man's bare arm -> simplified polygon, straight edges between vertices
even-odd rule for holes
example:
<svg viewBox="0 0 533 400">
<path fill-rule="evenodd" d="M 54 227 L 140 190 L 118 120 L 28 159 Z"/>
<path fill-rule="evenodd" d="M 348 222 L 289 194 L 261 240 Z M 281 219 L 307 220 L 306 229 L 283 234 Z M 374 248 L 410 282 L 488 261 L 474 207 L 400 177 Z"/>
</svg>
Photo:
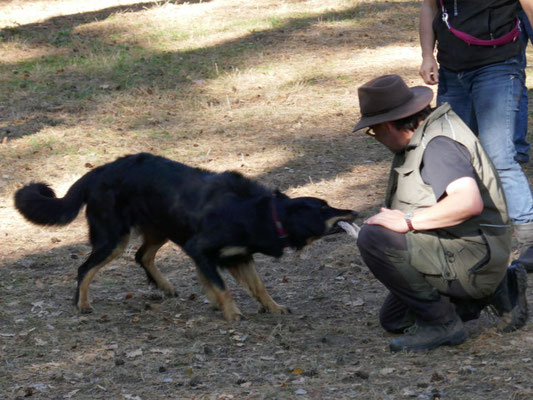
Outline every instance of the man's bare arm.
<svg viewBox="0 0 533 400">
<path fill-rule="evenodd" d="M 453 226 L 457 225 L 482 212 L 484 206 L 477 183 L 472 177 L 464 177 L 455 180 L 448 185 L 446 189 L 447 196 L 433 206 L 417 210 L 411 220 L 414 230 L 428 230 Z M 409 230 L 403 211 L 382 208 L 380 212 L 365 221 L 366 224 L 374 224 L 381 225 L 389 229 L 397 232 L 404 233 Z"/>
</svg>

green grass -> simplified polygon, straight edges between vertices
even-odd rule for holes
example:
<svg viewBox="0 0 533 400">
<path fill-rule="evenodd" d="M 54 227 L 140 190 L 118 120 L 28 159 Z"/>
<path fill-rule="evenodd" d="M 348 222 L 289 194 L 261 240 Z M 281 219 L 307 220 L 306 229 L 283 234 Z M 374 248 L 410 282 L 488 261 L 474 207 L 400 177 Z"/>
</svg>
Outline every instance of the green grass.
<svg viewBox="0 0 533 400">
<path fill-rule="evenodd" d="M 247 58 L 262 51 L 263 47 L 260 41 L 238 39 L 213 49 L 199 49 L 187 48 L 172 52 L 161 52 L 162 49 L 173 47 L 193 37 L 197 38 L 214 37 L 222 33 L 243 29 L 253 32 L 285 29 L 294 30 L 303 29 L 318 21 L 316 14 L 305 12 L 292 12 L 282 16 L 267 14 L 246 19 L 229 17 L 224 23 L 199 25 L 193 28 L 178 24 L 170 29 L 163 29 L 154 24 L 139 22 L 135 25 L 143 33 L 129 32 L 115 32 L 103 37 L 85 36 L 83 32 L 75 32 L 71 26 L 53 28 L 45 31 L 14 28 L 4 30 L 3 41 L 11 45 L 19 43 L 40 44 L 44 43 L 54 48 L 71 48 L 70 52 L 39 57 L 13 65 L 0 65 L 0 74 L 5 82 L 6 90 L 0 93 L 0 101 L 6 101 L 12 97 L 36 97 L 42 101 L 53 99 L 82 101 L 93 98 L 99 92 L 102 84 L 110 84 L 123 90 L 135 87 L 150 81 L 160 89 L 176 89 L 180 83 L 201 79 L 216 79 L 220 72 L 227 72 Z M 105 24 L 116 23 L 119 28 L 123 15 L 114 14 L 106 19 Z M 336 14 L 327 20 L 336 21 L 347 16 L 342 14 Z M 138 43 L 151 42 L 151 48 L 144 47 Z"/>
</svg>

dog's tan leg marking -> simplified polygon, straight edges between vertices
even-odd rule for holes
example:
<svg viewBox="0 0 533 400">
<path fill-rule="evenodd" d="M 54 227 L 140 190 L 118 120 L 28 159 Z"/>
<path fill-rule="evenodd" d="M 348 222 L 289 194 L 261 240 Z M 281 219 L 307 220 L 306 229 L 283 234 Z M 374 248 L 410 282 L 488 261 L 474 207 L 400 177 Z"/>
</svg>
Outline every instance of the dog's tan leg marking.
<svg viewBox="0 0 533 400">
<path fill-rule="evenodd" d="M 214 285 L 199 271 L 198 272 L 199 279 L 205 289 L 206 294 L 209 300 L 213 306 L 222 310 L 225 319 L 229 322 L 236 320 L 240 320 L 243 316 L 241 312 L 234 301 L 229 290 L 228 289 L 222 290 L 218 288 Z"/>
<path fill-rule="evenodd" d="M 221 304 L 219 304 L 217 297 L 213 289 L 212 285 L 199 270 L 198 272 L 198 277 L 205 290 L 205 293 L 212 306 L 216 309 L 221 309 Z"/>
<path fill-rule="evenodd" d="M 252 296 L 257 300 L 270 312 L 274 314 L 285 314 L 291 311 L 285 306 L 277 304 L 270 296 L 261 278 L 258 274 L 253 263 L 245 263 L 228 269 L 230 272 L 237 281 L 246 287 Z"/>
<path fill-rule="evenodd" d="M 111 255 L 107 257 L 104 261 L 97 265 L 91 268 L 84 277 L 80 285 L 79 290 L 79 297 L 77 306 L 78 310 L 82 313 L 90 313 L 93 311 L 89 300 L 89 286 L 97 272 L 108 263 L 120 255 L 124 251 L 128 244 L 130 236 L 126 235 L 113 251 Z"/>
<path fill-rule="evenodd" d="M 144 252 L 141 259 L 142 265 L 149 273 L 153 278 L 160 289 L 163 290 L 166 295 L 170 297 L 176 297 L 176 291 L 169 282 L 163 275 L 157 267 L 154 262 L 157 251 L 168 241 L 166 240 L 159 242 L 155 243 L 151 243 L 146 240 L 143 244 L 145 248 Z"/>
</svg>

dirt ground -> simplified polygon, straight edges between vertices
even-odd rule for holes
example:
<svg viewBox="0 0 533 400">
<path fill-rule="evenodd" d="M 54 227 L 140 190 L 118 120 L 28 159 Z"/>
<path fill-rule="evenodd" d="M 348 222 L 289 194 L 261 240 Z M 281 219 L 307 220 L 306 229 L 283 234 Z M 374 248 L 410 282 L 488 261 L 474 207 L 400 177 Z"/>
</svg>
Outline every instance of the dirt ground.
<svg viewBox="0 0 533 400">
<path fill-rule="evenodd" d="M 159 251 L 156 263 L 178 291 L 178 297 L 169 299 L 147 285 L 144 273 L 133 261 L 140 239 L 134 238 L 124 255 L 99 272 L 91 286 L 93 314 L 80 316 L 72 305 L 77 269 L 90 252 L 83 212 L 66 228 L 41 228 L 25 222 L 12 207 L 13 190 L 32 180 L 45 180 L 61 195 L 83 173 L 120 155 L 140 151 L 150 151 L 212 170 L 236 169 L 290 195 L 311 195 L 327 199 L 331 205 L 360 211 L 359 223 L 381 207 L 391 155 L 371 138 L 350 134 L 357 115 L 356 87 L 379 73 L 400 72 L 410 84 L 422 84 L 417 75 L 419 56 L 416 27 L 419 2 L 395 1 L 334 1 L 326 2 L 265 0 L 260 6 L 243 1 L 188 2 L 140 3 L 109 1 L 106 9 L 84 9 L 80 2 L 30 2 L 19 0 L 0 3 L 2 13 L 0 84 L 5 83 L 0 111 L 0 399 L 368 399 L 533 399 L 533 324 L 515 333 L 503 334 L 496 329 L 497 320 L 488 313 L 467 324 L 469 339 L 461 346 L 439 348 L 430 352 L 391 354 L 387 345 L 394 336 L 384 333 L 377 318 L 386 291 L 363 264 L 353 240 L 343 233 L 320 240 L 303 251 L 276 260 L 258 254 L 256 266 L 273 298 L 293 311 L 281 317 L 258 313 L 259 305 L 228 276 L 224 276 L 247 319 L 230 325 L 208 303 L 196 277 L 194 265 L 178 247 L 168 244 Z M 250 50 L 236 55 L 233 66 L 215 78 L 193 75 L 201 68 L 196 64 L 176 87 L 171 84 L 176 75 L 159 71 L 155 66 L 167 58 L 153 60 L 143 53 L 143 81 L 124 84 L 120 76 L 98 70 L 81 73 L 71 66 L 59 67 L 51 79 L 42 72 L 50 55 L 78 54 L 72 48 L 87 49 L 89 39 L 114 37 L 111 50 L 128 42 L 134 52 L 142 39 L 118 35 L 119 27 L 147 18 L 163 22 L 175 9 L 192 18 L 203 13 L 229 16 L 232 9 L 253 16 L 288 9 L 300 13 L 289 24 L 260 32 L 250 30 L 251 39 L 234 40 L 231 45 Z M 222 56 L 220 46 L 207 42 L 213 38 L 196 37 L 212 49 L 190 54 L 191 64 Z M 29 70 L 27 61 L 44 59 L 40 67 Z M 181 50 L 164 50 L 175 63 Z M 91 96 L 74 96 L 82 86 Z M 12 79 L 27 74 L 12 90 Z M 531 180 L 533 163 L 523 166 Z M 26 6 L 29 12 L 18 17 L 15 11 Z M 28 14 L 35 7 L 41 14 L 37 18 Z M 318 69 L 328 62 L 329 75 Z M 277 67 L 261 64 L 268 57 Z M 300 77 L 291 76 L 293 68 L 301 70 Z M 528 289 L 528 298 L 533 304 L 533 288 Z M 59 38 L 71 39 L 66 48 Z M 312 6 L 322 13 L 316 18 Z"/>
</svg>

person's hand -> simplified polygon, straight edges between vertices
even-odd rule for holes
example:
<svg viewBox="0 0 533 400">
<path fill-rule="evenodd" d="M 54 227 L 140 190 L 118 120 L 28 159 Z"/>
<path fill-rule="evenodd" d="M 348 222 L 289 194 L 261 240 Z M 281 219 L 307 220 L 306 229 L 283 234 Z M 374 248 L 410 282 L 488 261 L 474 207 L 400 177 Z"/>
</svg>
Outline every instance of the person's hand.
<svg viewBox="0 0 533 400">
<path fill-rule="evenodd" d="M 343 221 L 339 221 L 338 224 L 342 229 L 346 231 L 347 234 L 351 236 L 355 239 L 357 240 L 359 232 L 361 228 L 356 224 L 354 223 L 350 223 Z"/>
<path fill-rule="evenodd" d="M 409 228 L 405 219 L 405 216 L 403 212 L 398 210 L 393 210 L 385 208 L 381 208 L 380 213 L 377 214 L 369 218 L 365 221 L 365 224 L 374 225 L 380 225 L 390 230 L 400 233 L 404 233 L 409 231 Z"/>
<path fill-rule="evenodd" d="M 419 71 L 420 76 L 421 76 L 426 84 L 433 85 L 437 84 L 439 79 L 438 72 L 438 65 L 434 57 L 432 56 L 424 58 Z"/>
</svg>

